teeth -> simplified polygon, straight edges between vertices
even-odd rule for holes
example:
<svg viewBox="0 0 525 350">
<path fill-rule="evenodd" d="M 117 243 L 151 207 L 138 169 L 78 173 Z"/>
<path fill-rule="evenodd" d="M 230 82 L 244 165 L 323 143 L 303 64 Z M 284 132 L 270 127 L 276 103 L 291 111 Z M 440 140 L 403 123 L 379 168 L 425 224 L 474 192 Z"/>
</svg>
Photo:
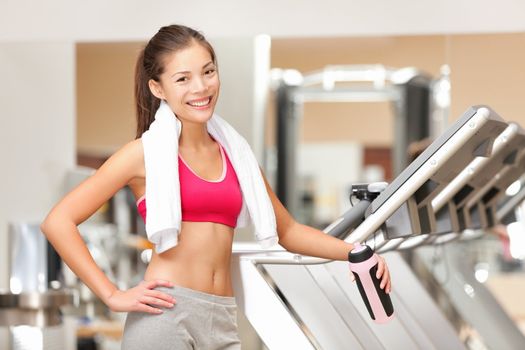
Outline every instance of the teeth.
<svg viewBox="0 0 525 350">
<path fill-rule="evenodd" d="M 210 100 L 211 99 L 206 99 L 208 100 L 199 101 L 189 102 L 190 105 L 197 107 L 201 107 L 209 104 Z"/>
</svg>

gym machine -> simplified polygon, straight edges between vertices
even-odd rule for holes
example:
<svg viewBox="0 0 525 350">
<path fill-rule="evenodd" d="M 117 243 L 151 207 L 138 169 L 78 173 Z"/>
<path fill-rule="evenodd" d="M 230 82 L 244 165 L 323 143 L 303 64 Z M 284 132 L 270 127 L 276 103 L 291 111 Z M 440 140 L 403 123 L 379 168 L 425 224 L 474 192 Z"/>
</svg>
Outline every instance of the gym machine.
<svg viewBox="0 0 525 350">
<path fill-rule="evenodd" d="M 387 324 L 378 326 L 372 322 L 355 286 L 350 281 L 347 263 L 297 255 L 278 249 L 264 251 L 252 245 L 239 243 L 234 246 L 234 286 L 239 306 L 269 349 L 379 349 L 394 348 L 413 349 L 430 348 L 463 349 L 471 343 L 485 344 L 489 348 L 514 349 L 525 343 L 525 338 L 493 298 L 487 297 L 488 291 L 471 281 L 463 281 L 471 288 L 469 297 L 473 300 L 464 311 L 454 304 L 453 320 L 441 310 L 398 251 L 423 245 L 443 244 L 451 239 L 446 237 L 474 238 L 468 232 L 488 227 L 500 221 L 497 201 L 507 184 L 519 178 L 523 172 L 522 166 L 523 132 L 516 124 L 508 124 L 487 106 L 474 106 L 468 110 L 388 185 L 384 184 L 353 185 L 352 194 L 361 201 L 323 230 L 350 243 L 365 242 L 378 252 L 382 252 L 393 274 L 394 288 L 391 295 L 395 310 L 395 318 Z M 489 313 L 493 316 L 481 322 L 465 316 L 469 312 L 475 314 L 474 306 L 485 308 L 480 312 Z M 480 184 L 471 175 L 477 172 L 488 172 L 500 174 L 490 176 L 496 180 Z M 460 203 L 458 195 L 467 184 L 475 188 Z M 491 219 L 477 219 L 471 208 L 477 206 Z M 452 297 L 460 298 L 457 286 L 445 289 Z M 487 336 L 485 331 L 488 324 L 498 336 Z M 463 212 L 471 216 L 465 220 L 457 219 Z M 445 207 L 449 216 L 437 214 Z M 495 187 L 498 192 L 487 196 Z"/>
</svg>

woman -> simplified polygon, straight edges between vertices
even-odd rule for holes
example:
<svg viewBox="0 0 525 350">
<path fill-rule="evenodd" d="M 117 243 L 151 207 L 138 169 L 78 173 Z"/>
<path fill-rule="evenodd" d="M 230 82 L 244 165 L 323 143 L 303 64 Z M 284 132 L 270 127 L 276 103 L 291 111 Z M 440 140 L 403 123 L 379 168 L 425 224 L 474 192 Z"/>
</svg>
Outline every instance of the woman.
<svg viewBox="0 0 525 350">
<path fill-rule="evenodd" d="M 234 167 L 235 159 L 208 131 L 207 126 L 212 117 L 219 93 L 220 85 L 215 54 L 212 47 L 200 33 L 186 26 L 172 25 L 163 28 L 150 40 L 138 58 L 135 84 L 138 124 L 137 139 L 126 144 L 106 161 L 93 175 L 64 197 L 52 210 L 41 226 L 42 231 L 66 263 L 93 292 L 114 312 L 128 312 L 124 333 L 123 348 L 187 349 L 240 349 L 235 316 L 235 304 L 231 282 L 230 263 L 234 231 L 246 197 L 239 172 L 241 166 Z M 148 228 L 150 217 L 145 208 L 146 168 L 150 175 L 163 166 L 152 167 L 145 151 L 145 136 L 163 105 L 180 121 L 178 144 L 178 175 L 180 182 L 180 226 L 173 242 L 156 249 L 140 284 L 127 290 L 119 290 L 96 265 L 80 236 L 77 227 L 125 185 L 131 188 Z M 264 193 L 257 201 L 267 194 L 280 245 L 290 252 L 344 261 L 353 246 L 313 228 L 297 223 L 282 205 L 257 167 Z M 199 186 L 217 188 L 226 198 L 200 198 L 192 195 Z M 381 287 L 390 292 L 390 276 L 384 261 L 381 257 L 377 274 L 382 278 Z M 148 208 L 152 208 L 156 198 L 148 197 Z M 213 215 L 205 212 L 215 205 Z M 151 221 L 156 212 L 151 211 Z M 256 217 L 251 208 L 250 216 Z"/>
</svg>

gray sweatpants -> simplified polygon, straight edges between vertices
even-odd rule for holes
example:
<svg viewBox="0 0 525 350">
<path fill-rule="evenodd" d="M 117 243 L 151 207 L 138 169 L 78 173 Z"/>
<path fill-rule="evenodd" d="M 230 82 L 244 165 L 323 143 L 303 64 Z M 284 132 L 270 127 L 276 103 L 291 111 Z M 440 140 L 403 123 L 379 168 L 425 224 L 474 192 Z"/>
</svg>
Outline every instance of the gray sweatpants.
<svg viewBox="0 0 525 350">
<path fill-rule="evenodd" d="M 131 312 L 127 314 L 122 342 L 122 350 L 137 350 L 154 349 L 158 350 L 187 349 L 212 350 L 216 349 L 233 350 L 241 349 L 236 320 L 236 307 L 235 298 L 214 295 L 186 288 L 176 286 L 172 288 L 166 287 L 156 287 L 155 289 L 173 295 L 177 302 L 173 308 L 161 308 L 165 311 L 161 314 L 153 314 L 138 312 Z"/>
</svg>

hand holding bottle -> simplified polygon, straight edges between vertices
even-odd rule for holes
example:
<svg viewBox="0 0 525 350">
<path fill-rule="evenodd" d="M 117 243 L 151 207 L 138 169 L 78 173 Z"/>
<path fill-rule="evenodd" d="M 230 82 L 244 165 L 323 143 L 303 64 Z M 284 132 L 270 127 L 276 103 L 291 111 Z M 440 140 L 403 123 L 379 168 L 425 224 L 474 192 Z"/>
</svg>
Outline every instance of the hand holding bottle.
<svg viewBox="0 0 525 350">
<path fill-rule="evenodd" d="M 373 253 L 372 249 L 366 245 L 362 246 L 356 242 L 354 249 L 348 253 L 348 259 L 350 263 L 350 268 L 357 282 L 358 288 L 362 298 L 372 319 L 377 323 L 384 323 L 391 319 L 393 314 L 393 307 L 389 294 L 391 289 L 389 272 L 383 258 Z"/>
</svg>

